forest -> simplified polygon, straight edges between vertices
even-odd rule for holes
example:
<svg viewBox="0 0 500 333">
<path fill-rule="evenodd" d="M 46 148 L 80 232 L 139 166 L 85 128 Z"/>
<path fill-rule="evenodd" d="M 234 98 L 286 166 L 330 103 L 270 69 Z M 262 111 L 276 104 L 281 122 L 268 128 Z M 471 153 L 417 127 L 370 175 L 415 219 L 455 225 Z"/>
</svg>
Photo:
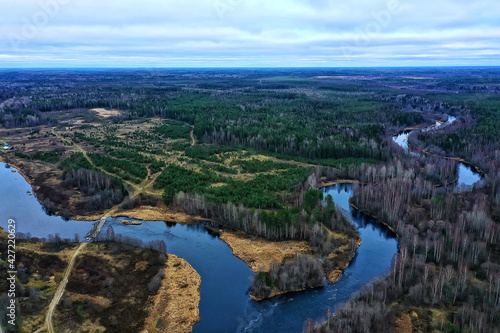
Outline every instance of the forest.
<svg viewBox="0 0 500 333">
<path fill-rule="evenodd" d="M 500 84 L 500 71 L 496 68 L 400 68 L 396 69 L 240 69 L 160 70 L 153 73 L 141 70 L 117 71 L 0 71 L 0 132 L 16 149 L 1 156 L 7 160 L 33 166 L 34 179 L 40 179 L 40 165 L 60 182 L 44 185 L 43 201 L 54 211 L 61 212 L 65 202 L 61 198 L 70 194 L 73 203 L 64 207 L 68 218 L 85 211 L 102 212 L 117 204 L 130 208 L 145 202 L 213 220 L 222 226 L 273 241 L 306 240 L 313 251 L 310 255 L 296 256 L 272 265 L 271 271 L 257 273 L 252 288 L 253 295 L 264 296 L 283 291 L 319 287 L 323 276 L 338 264 L 333 260 L 317 261 L 343 244 L 328 231 L 340 231 L 356 241 L 357 233 L 330 199 L 317 190 L 325 183 L 346 180 L 362 184 L 355 187 L 351 204 L 390 227 L 399 236 L 399 248 L 389 272 L 371 283 L 338 309 L 327 309 L 323 321 L 304 323 L 304 332 L 392 332 L 409 323 L 419 331 L 464 332 L 500 332 Z M 458 163 L 464 163 L 481 174 L 481 180 L 466 189 L 457 189 Z M 403 131 L 445 123 L 450 115 L 457 120 L 436 130 L 414 131 L 408 136 L 409 154 L 393 141 L 393 136 Z M 119 115 L 104 119 L 93 109 L 119 110 Z"/>
</svg>

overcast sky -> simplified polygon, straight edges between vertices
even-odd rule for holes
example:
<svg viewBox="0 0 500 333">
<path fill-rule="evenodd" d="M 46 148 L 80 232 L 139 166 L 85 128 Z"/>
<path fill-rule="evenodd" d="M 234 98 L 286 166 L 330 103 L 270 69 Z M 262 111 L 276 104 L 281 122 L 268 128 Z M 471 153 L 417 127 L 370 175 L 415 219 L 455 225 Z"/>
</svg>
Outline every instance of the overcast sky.
<svg viewBox="0 0 500 333">
<path fill-rule="evenodd" d="M 2 0 L 0 15 L 0 67 L 298 67 L 385 66 L 500 65 L 500 0 L 265 0 L 77 0 Z"/>
</svg>

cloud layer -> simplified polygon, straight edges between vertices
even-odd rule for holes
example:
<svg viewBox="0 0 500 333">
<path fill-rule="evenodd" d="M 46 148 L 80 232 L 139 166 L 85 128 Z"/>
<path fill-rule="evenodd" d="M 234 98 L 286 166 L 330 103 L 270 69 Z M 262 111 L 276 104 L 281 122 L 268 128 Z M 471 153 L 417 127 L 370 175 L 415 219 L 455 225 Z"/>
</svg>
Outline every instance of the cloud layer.
<svg viewBox="0 0 500 333">
<path fill-rule="evenodd" d="M 164 0 L 160 1 L 98 0 L 6 0 L 2 5 L 0 16 L 0 67 L 279 67 L 379 66 L 500 65 L 500 2 L 493 0 L 466 1 L 462 0 L 420 0 L 271 0 Z"/>
</svg>

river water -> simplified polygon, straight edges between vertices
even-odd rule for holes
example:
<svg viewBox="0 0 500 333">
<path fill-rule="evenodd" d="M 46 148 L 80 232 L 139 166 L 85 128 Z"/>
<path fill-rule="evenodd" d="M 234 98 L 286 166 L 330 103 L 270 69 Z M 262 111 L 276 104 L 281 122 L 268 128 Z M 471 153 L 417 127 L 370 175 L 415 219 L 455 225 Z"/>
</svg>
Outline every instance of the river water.
<svg viewBox="0 0 500 333">
<path fill-rule="evenodd" d="M 416 131 L 425 132 L 436 130 L 440 129 L 453 123 L 456 121 L 456 117 L 452 116 L 448 116 L 448 120 L 444 123 L 440 123 L 436 121 L 436 124 L 422 129 L 416 130 L 410 130 L 404 131 L 397 135 L 393 136 L 393 141 L 401 147 L 405 152 L 417 157 L 422 155 L 418 153 L 410 150 L 408 144 L 408 138 L 410 134 Z M 456 191 L 460 191 L 467 190 L 476 183 L 481 180 L 482 176 L 480 173 L 476 172 L 473 168 L 466 164 L 459 162 L 458 165 L 458 179 L 455 188 Z"/>
<path fill-rule="evenodd" d="M 303 324 L 308 318 L 320 321 L 329 305 L 333 308 L 349 299 L 354 292 L 358 291 L 371 280 L 384 275 L 390 267 L 392 258 L 397 251 L 397 240 L 394 234 L 381 224 L 350 207 L 348 200 L 352 195 L 352 184 L 339 184 L 322 189 L 327 194 L 331 194 L 339 207 L 344 210 L 346 215 L 359 229 L 362 241 L 355 257 L 340 280 L 334 284 L 327 284 L 324 288 L 284 295 L 259 303 L 251 301 L 248 294 L 253 274 L 241 260 L 232 255 L 231 249 L 217 237 L 212 235 L 202 225 L 184 225 L 161 222 L 145 221 L 138 226 L 116 224 L 124 218 L 108 219 L 107 224 L 113 226 L 115 233 L 137 238 L 146 242 L 153 240 L 165 240 L 169 252 L 187 260 L 200 275 L 202 279 L 200 309 L 201 322 L 195 325 L 193 332 L 300 332 Z M 58 234 L 63 238 L 74 238 L 77 233 L 81 239 L 91 229 L 92 223 L 65 219 L 52 215 L 48 215 L 46 211 L 31 193 L 31 187 L 22 176 L 4 163 L 0 163 L 0 226 L 6 228 L 8 219 L 13 218 L 16 222 L 17 232 L 29 233 L 34 237 L 45 237 L 49 234 Z"/>
</svg>

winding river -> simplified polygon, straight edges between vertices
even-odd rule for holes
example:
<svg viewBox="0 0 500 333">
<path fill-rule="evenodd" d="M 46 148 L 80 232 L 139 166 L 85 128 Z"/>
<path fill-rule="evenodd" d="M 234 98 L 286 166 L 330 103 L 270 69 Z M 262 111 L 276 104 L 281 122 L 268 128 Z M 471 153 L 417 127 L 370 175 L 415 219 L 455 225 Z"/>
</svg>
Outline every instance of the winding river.
<svg viewBox="0 0 500 333">
<path fill-rule="evenodd" d="M 397 135 L 393 136 L 393 141 L 397 144 L 407 153 L 414 156 L 422 156 L 418 152 L 410 151 L 408 143 L 408 139 L 411 134 L 415 132 L 426 132 L 441 129 L 452 124 L 456 121 L 456 117 L 452 116 L 448 116 L 448 121 L 441 123 L 437 121 L 435 124 L 422 129 L 410 130 L 404 131 Z M 460 191 L 468 189 L 476 183 L 481 180 L 482 176 L 481 174 L 477 172 L 470 166 L 462 162 L 458 162 L 458 177 L 457 181 L 455 185 L 455 191 Z"/>
<path fill-rule="evenodd" d="M 397 249 L 397 241 L 395 235 L 381 224 L 350 207 L 348 200 L 352 195 L 352 184 L 339 184 L 322 189 L 326 193 L 332 195 L 336 203 L 343 209 L 350 220 L 357 225 L 363 241 L 354 259 L 339 281 L 319 289 L 284 295 L 259 303 L 250 300 L 248 292 L 253 274 L 244 262 L 232 255 L 231 249 L 217 237 L 212 235 L 202 225 L 182 225 L 163 222 L 143 221 L 142 225 L 135 226 L 115 224 L 124 218 L 108 218 L 107 225 L 113 225 L 115 233 L 137 238 L 147 241 L 164 239 L 167 244 L 168 251 L 187 260 L 200 275 L 202 279 L 200 310 L 201 322 L 194 326 L 194 332 L 300 332 L 303 324 L 308 318 L 320 320 L 328 306 L 334 308 L 339 304 L 348 300 L 354 292 L 358 291 L 371 280 L 384 274 L 390 267 L 392 258 Z M 17 232 L 28 233 L 33 237 L 46 237 L 57 233 L 63 238 L 74 238 L 77 233 L 81 239 L 91 228 L 91 222 L 68 220 L 47 213 L 31 192 L 31 187 L 21 175 L 4 163 L 0 163 L 0 226 L 5 228 L 10 217 L 16 221 Z"/>
<path fill-rule="evenodd" d="M 111 218 L 105 223 L 113 226 L 115 233 L 141 239 L 146 242 L 153 240 L 165 240 L 169 252 L 187 260 L 200 275 L 202 279 L 200 309 L 201 322 L 195 325 L 194 332 L 300 332 L 305 321 L 309 318 L 316 320 L 322 319 L 328 306 L 333 308 L 346 301 L 370 281 L 384 275 L 390 267 L 393 256 L 397 251 L 398 242 L 395 235 L 382 224 L 351 207 L 348 201 L 353 192 L 351 184 L 339 184 L 323 188 L 325 195 L 330 194 L 349 220 L 357 226 L 362 240 L 355 257 L 338 282 L 334 284 L 328 284 L 323 288 L 279 296 L 259 303 L 251 301 L 248 294 L 253 274 L 243 261 L 232 255 L 231 249 L 224 243 L 201 225 L 183 225 L 163 222 L 143 221 L 142 225 L 135 226 L 116 224 L 124 218 Z M 58 233 L 61 237 L 74 239 L 76 233 L 82 238 L 92 228 L 92 223 L 65 219 L 47 213 L 31 192 L 32 188 L 21 175 L 8 165 L 0 162 L 0 226 L 6 228 L 8 219 L 13 218 L 16 222 L 17 231 L 36 237 L 46 237 Z M 462 162 L 459 166 L 459 181 L 470 186 L 481 177 Z M 408 150 L 404 143 L 410 133 L 403 133 L 393 139 L 396 143 L 403 142 L 402 149 Z"/>
</svg>

